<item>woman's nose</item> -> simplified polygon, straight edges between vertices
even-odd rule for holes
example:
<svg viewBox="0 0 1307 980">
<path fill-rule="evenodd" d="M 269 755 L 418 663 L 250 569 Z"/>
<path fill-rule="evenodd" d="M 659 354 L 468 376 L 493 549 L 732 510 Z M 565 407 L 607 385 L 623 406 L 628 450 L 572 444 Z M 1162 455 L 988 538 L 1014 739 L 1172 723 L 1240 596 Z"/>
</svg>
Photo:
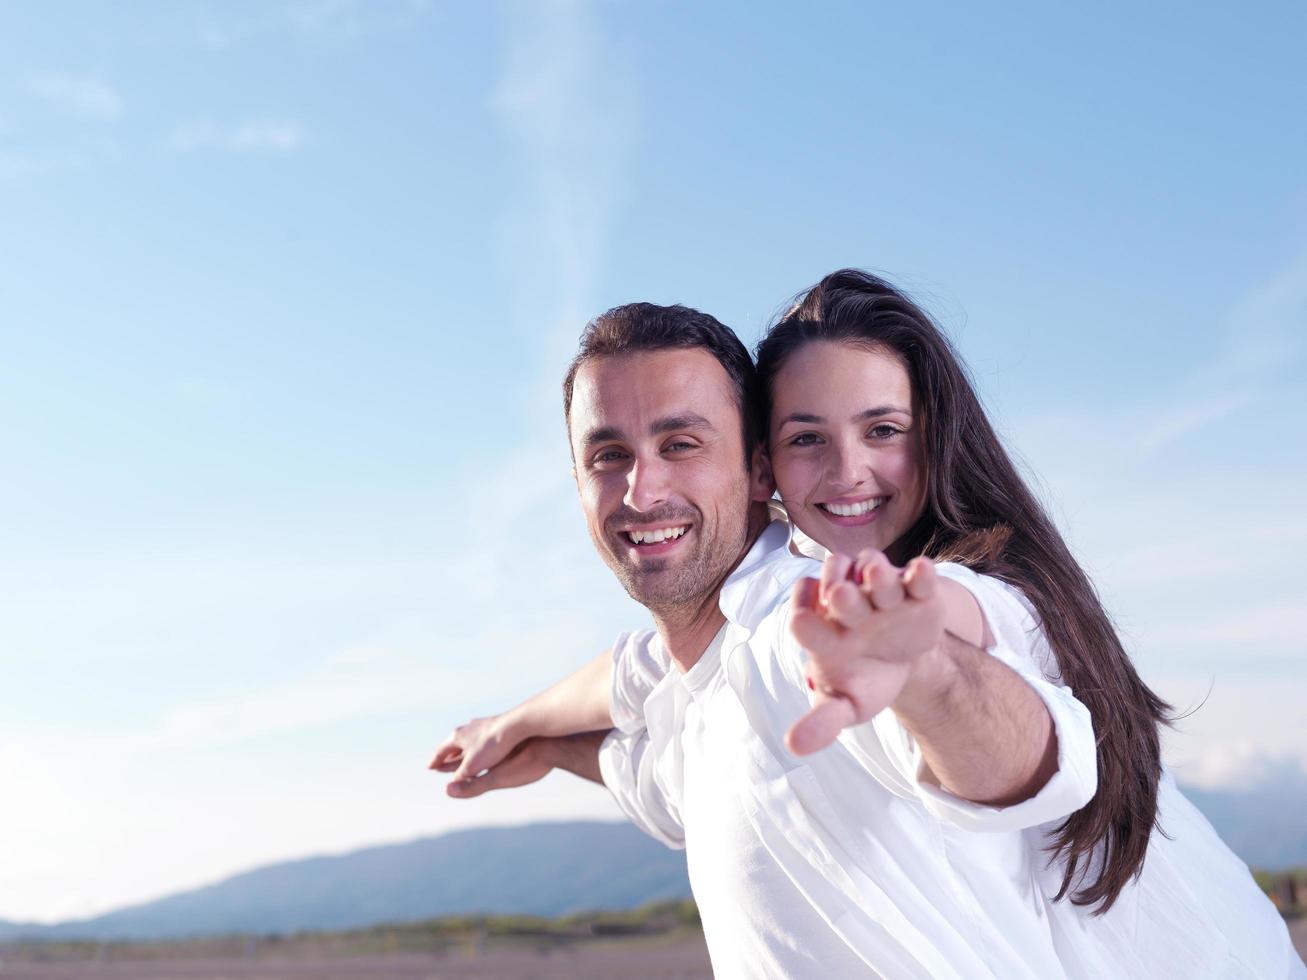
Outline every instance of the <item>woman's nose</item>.
<svg viewBox="0 0 1307 980">
<path fill-rule="evenodd" d="M 831 455 L 827 475 L 828 481 L 836 488 L 852 489 L 868 481 L 872 472 L 871 460 L 868 453 L 860 447 L 843 447 L 834 449 Z"/>
</svg>

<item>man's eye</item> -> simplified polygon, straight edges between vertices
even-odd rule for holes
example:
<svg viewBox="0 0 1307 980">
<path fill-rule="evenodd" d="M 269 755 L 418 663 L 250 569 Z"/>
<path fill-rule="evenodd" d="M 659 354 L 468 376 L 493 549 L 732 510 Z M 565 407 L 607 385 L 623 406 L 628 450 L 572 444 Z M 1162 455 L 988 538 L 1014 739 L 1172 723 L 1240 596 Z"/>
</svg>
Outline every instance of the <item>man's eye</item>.
<svg viewBox="0 0 1307 980">
<path fill-rule="evenodd" d="M 680 440 L 668 444 L 663 451 L 677 452 L 695 448 L 694 444 L 688 441 Z"/>
<path fill-rule="evenodd" d="M 593 457 L 593 463 L 596 465 L 610 464 L 622 460 L 626 454 L 619 450 L 613 449 L 601 451 Z"/>
</svg>

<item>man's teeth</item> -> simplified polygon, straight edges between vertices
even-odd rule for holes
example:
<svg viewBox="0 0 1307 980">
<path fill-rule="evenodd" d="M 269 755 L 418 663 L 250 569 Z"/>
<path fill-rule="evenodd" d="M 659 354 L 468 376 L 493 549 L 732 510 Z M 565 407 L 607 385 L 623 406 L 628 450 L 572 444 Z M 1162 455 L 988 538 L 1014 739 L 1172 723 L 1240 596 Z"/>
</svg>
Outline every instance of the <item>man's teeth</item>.
<svg viewBox="0 0 1307 980">
<path fill-rule="evenodd" d="M 868 513 L 881 505 L 885 498 L 872 498 L 858 503 L 846 504 L 828 503 L 821 505 L 831 513 L 838 516 L 858 516 Z"/>
<path fill-rule="evenodd" d="M 626 533 L 635 544 L 657 543 L 681 537 L 688 530 L 688 526 L 682 526 L 640 531 L 631 530 Z"/>
</svg>

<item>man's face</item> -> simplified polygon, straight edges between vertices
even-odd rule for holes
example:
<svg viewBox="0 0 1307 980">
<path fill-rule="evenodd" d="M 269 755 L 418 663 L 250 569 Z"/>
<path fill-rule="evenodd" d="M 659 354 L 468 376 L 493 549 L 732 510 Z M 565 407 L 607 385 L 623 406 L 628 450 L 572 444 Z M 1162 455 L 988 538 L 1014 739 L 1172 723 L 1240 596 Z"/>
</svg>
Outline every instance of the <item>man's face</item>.
<svg viewBox="0 0 1307 980">
<path fill-rule="evenodd" d="M 594 358 L 584 363 L 575 376 L 569 426 L 577 483 L 590 534 L 601 556 L 634 599 L 654 611 L 702 603 L 721 583 L 740 558 L 747 542 L 750 499 L 766 499 L 770 492 L 757 469 L 745 468 L 741 418 L 729 376 L 707 350 L 692 348 Z"/>
</svg>

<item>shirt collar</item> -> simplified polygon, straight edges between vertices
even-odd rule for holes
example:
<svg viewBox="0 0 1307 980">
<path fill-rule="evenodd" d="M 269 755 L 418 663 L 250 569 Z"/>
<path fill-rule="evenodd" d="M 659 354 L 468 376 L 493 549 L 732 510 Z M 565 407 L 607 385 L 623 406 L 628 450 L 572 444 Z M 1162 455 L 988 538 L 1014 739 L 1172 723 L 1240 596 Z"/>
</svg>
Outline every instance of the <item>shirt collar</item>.
<svg viewBox="0 0 1307 980">
<path fill-rule="evenodd" d="M 774 520 L 765 529 L 723 586 L 719 596 L 719 607 L 728 621 L 751 630 L 788 595 L 793 582 L 802 575 L 815 573 L 812 560 L 807 557 L 794 555 L 790 550 L 791 528 L 785 520 Z"/>
</svg>

